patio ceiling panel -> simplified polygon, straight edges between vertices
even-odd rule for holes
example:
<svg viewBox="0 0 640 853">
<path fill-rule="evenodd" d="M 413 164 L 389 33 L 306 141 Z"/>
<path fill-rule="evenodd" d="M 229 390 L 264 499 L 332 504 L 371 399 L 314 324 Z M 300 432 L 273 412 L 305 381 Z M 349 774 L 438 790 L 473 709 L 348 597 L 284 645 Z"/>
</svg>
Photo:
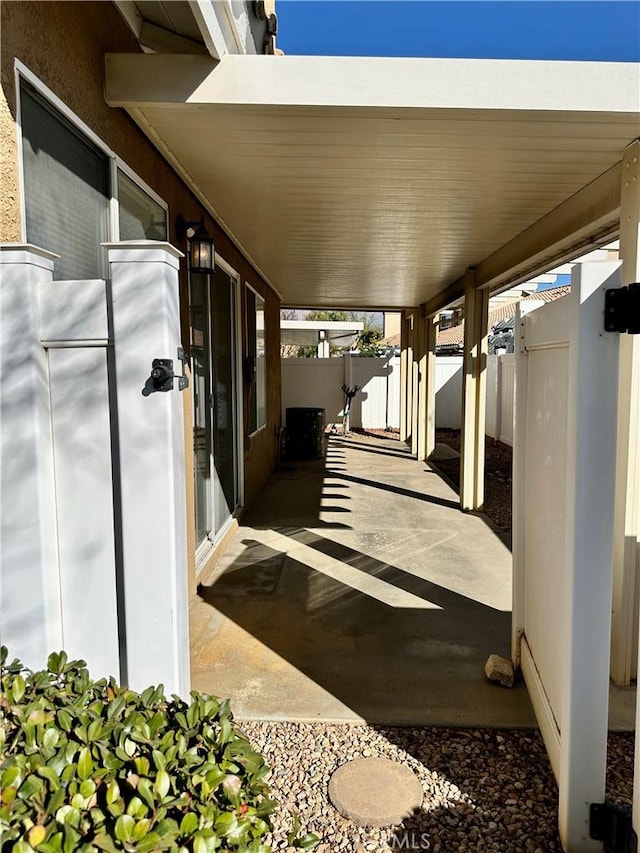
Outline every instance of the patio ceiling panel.
<svg viewBox="0 0 640 853">
<path fill-rule="evenodd" d="M 607 63 L 543 63 L 476 60 L 383 60 L 312 57 L 226 57 L 218 64 L 202 57 L 113 55 L 107 56 L 107 102 L 125 108 L 186 177 L 277 290 L 288 305 L 399 308 L 432 301 L 470 266 L 476 266 L 514 240 L 620 161 L 625 146 L 640 134 L 640 71 L 638 65 Z"/>
</svg>

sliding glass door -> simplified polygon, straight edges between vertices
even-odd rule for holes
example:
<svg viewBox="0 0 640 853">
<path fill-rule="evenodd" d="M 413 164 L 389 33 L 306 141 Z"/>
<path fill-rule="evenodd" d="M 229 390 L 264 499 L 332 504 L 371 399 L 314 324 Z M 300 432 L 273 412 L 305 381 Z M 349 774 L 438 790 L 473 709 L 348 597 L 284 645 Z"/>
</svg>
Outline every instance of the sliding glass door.
<svg viewBox="0 0 640 853">
<path fill-rule="evenodd" d="M 210 276 L 192 273 L 190 278 L 194 405 L 194 431 L 196 530 L 196 538 L 198 546 L 213 541 L 234 513 L 238 505 L 238 414 L 236 310 L 237 287 L 236 280 L 217 264 L 215 273 Z"/>
</svg>

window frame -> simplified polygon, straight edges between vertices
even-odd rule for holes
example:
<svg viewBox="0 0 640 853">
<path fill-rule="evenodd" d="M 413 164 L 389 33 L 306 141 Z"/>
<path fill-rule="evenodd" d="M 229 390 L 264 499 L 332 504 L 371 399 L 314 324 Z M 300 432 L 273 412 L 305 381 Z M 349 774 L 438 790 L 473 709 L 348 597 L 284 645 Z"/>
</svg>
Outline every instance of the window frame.
<svg viewBox="0 0 640 853">
<path fill-rule="evenodd" d="M 267 428 L 268 422 L 268 400 L 266 376 L 266 340 L 267 336 L 266 321 L 266 310 L 267 302 L 266 298 L 259 293 L 258 290 L 245 280 L 245 286 L 256 298 L 261 300 L 263 304 L 265 321 L 263 332 L 265 345 L 265 372 L 264 395 L 264 422 L 261 426 L 258 422 L 257 374 L 257 351 L 256 358 L 254 386 L 256 393 L 253 397 L 256 410 L 256 429 L 248 433 L 250 437 L 257 435 L 258 433 Z M 247 333 L 246 340 L 246 347 L 245 356 L 250 357 L 249 323 L 248 318 L 249 303 L 246 299 L 246 307 L 247 311 L 246 322 Z M 257 325 L 254 321 L 253 327 L 256 333 L 256 351 L 257 349 Z M 251 411 L 249 411 L 249 422 L 251 422 Z M 255 301 L 254 304 L 254 315 L 257 313 L 255 309 Z"/>
<path fill-rule="evenodd" d="M 17 159 L 20 201 L 21 231 L 21 241 L 27 243 L 26 224 L 26 204 L 24 175 L 21 90 L 21 79 L 29 84 L 55 110 L 91 143 L 109 159 L 109 242 L 120 242 L 119 227 L 118 169 L 134 183 L 165 211 L 167 219 L 167 234 L 169 234 L 169 207 L 167 202 L 160 196 L 48 87 L 26 66 L 18 59 L 14 59 L 14 71 L 16 102 L 16 125 Z"/>
<path fill-rule="evenodd" d="M 154 202 L 164 210 L 166 219 L 166 240 L 157 242 L 166 242 L 169 240 L 170 228 L 168 204 L 156 193 L 140 178 L 136 174 L 128 165 L 115 155 L 115 169 L 112 167 L 111 179 L 114 183 L 117 197 L 118 183 L 118 173 L 120 172 L 148 196 Z M 120 210 L 119 199 L 116 197 L 115 202 L 115 206 L 116 212 L 114 217 L 116 221 L 116 230 L 119 242 L 120 224 Z"/>
</svg>

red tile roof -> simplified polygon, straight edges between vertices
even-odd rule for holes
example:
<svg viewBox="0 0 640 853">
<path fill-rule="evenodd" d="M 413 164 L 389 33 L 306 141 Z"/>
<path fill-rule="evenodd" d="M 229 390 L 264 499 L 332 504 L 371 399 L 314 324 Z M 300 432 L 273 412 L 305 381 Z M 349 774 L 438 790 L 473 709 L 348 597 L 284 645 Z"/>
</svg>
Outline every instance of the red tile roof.
<svg viewBox="0 0 640 853">
<path fill-rule="evenodd" d="M 488 324 L 489 331 L 498 323 L 515 316 L 518 301 L 537 301 L 552 302 L 567 295 L 570 291 L 570 285 L 565 285 L 541 291 L 534 291 L 521 299 L 500 305 L 489 311 Z M 459 324 L 437 332 L 436 347 L 462 345 L 464 337 L 464 320 Z"/>
<path fill-rule="evenodd" d="M 567 295 L 570 291 L 570 285 L 561 286 L 540 291 L 533 291 L 521 299 L 499 305 L 489 311 L 488 324 L 489 330 L 498 323 L 515 316 L 518 301 L 535 301 L 552 302 Z M 462 345 L 464 336 L 464 320 L 461 323 L 442 330 L 438 330 L 436 340 L 436 347 Z M 400 333 L 381 339 L 379 345 L 400 347 Z"/>
</svg>

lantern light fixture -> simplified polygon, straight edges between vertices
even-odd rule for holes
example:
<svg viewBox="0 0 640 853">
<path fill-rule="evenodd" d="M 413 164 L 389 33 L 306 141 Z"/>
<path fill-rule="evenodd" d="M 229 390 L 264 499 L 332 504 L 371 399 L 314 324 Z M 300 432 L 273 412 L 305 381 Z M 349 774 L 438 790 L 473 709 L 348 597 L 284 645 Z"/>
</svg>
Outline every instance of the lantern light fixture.
<svg viewBox="0 0 640 853">
<path fill-rule="evenodd" d="M 214 242 L 206 230 L 204 223 L 204 214 L 199 221 L 186 221 L 179 214 L 176 221 L 176 231 L 178 238 L 181 242 L 186 238 L 188 242 L 189 267 L 191 272 L 209 274 L 215 272 L 215 249 Z M 193 231 L 191 236 L 189 230 Z"/>
</svg>

